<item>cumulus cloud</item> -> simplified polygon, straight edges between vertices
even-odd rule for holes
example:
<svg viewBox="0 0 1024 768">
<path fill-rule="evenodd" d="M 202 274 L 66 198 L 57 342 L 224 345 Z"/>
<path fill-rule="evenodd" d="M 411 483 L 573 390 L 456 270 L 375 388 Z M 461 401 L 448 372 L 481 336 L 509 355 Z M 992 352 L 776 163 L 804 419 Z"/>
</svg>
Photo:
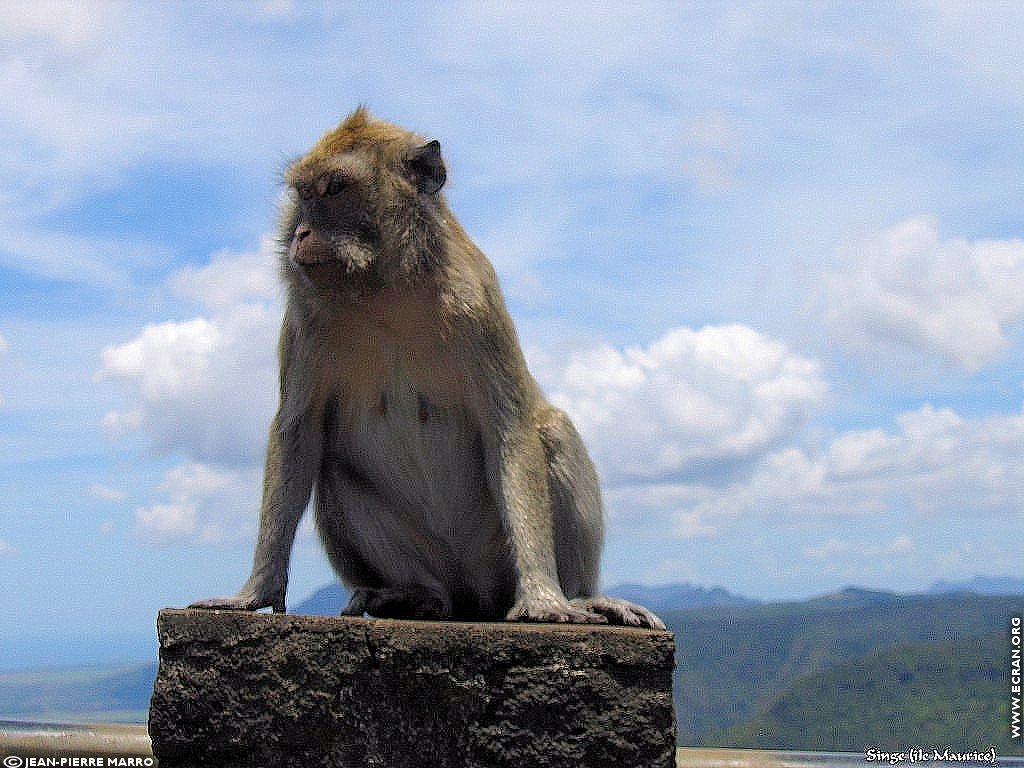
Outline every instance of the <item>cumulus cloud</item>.
<svg viewBox="0 0 1024 768">
<path fill-rule="evenodd" d="M 835 339 L 855 354 L 869 360 L 897 360 L 909 354 L 938 359 L 965 371 L 975 371 L 990 362 L 1008 346 L 1007 329 L 1024 318 L 1024 239 L 990 240 L 941 239 L 934 218 L 915 218 L 903 222 L 873 238 L 841 250 L 825 278 L 826 320 Z"/>
<path fill-rule="evenodd" d="M 1024 524 L 1021 490 L 1024 486 L 1024 411 L 968 419 L 952 409 L 926 405 L 899 415 L 888 429 L 878 428 L 841 432 L 819 446 L 796 435 L 754 457 L 724 479 L 712 471 L 683 478 L 615 479 L 604 488 L 612 535 L 681 540 L 728 539 L 740 530 L 784 531 L 821 529 L 822 541 L 808 542 L 795 551 L 810 568 L 822 563 L 845 578 L 857 578 L 867 557 L 890 563 L 913 560 L 927 573 L 938 557 L 924 532 L 974 518 L 979 526 Z M 965 564 L 963 551 L 942 554 L 961 566 Z M 860 538 L 856 533 L 863 524 L 866 533 Z"/>
<path fill-rule="evenodd" d="M 198 301 L 209 310 L 220 310 L 229 309 L 240 303 L 269 301 L 279 297 L 280 291 L 274 238 L 265 235 L 258 252 L 251 253 L 235 253 L 229 250 L 223 250 L 213 255 L 209 263 L 203 266 L 186 266 L 169 279 L 170 289 L 180 296 Z"/>
<path fill-rule="evenodd" d="M 752 460 L 775 445 L 792 437 L 809 418 L 821 409 L 827 390 L 818 362 L 794 354 L 785 345 L 744 326 L 732 325 L 699 329 L 675 328 L 645 347 L 620 350 L 604 345 L 574 353 L 560 370 L 552 371 L 547 384 L 553 401 L 571 413 L 607 479 L 614 483 L 631 480 L 681 478 Z"/>
<path fill-rule="evenodd" d="M 140 543 L 155 545 L 186 542 L 204 544 L 215 544 L 249 538 L 252 534 L 257 500 L 258 477 L 253 470 L 232 470 L 190 461 L 166 472 L 159 487 L 163 500 L 135 509 L 133 534 Z"/>
<path fill-rule="evenodd" d="M 1024 517 L 1019 491 L 1024 485 L 1024 412 L 967 420 L 951 409 L 928 406 L 898 416 L 893 430 L 858 430 L 840 434 L 818 451 L 792 444 L 763 455 L 751 472 L 722 488 L 700 483 L 664 487 L 657 492 L 662 500 L 673 499 L 675 504 L 661 505 L 667 511 L 666 528 L 681 538 L 689 538 L 688 531 L 720 530 L 734 520 L 762 517 L 770 522 L 778 514 L 788 521 L 907 514 L 930 517 L 937 521 L 952 516 L 991 514 Z M 616 502 L 628 508 L 650 506 L 655 491 L 649 487 L 641 489 L 623 489 Z M 824 557 L 832 544 L 804 552 L 809 557 Z M 898 546 L 908 549 L 912 543 L 901 539 Z"/>
<path fill-rule="evenodd" d="M 149 545 L 180 543 L 216 544 L 251 539 L 260 486 L 260 472 L 268 428 L 277 399 L 276 339 L 282 315 L 272 240 L 267 237 L 258 253 L 217 252 L 204 267 L 186 267 L 168 279 L 167 287 L 178 296 L 199 303 L 205 312 L 195 318 L 146 325 L 132 340 L 103 349 L 97 378 L 117 380 L 124 385 L 127 396 L 122 408 L 107 412 L 102 422 L 110 434 L 136 433 L 144 437 L 159 454 L 182 454 L 186 461 L 165 473 L 152 502 L 135 508 L 132 533 L 138 542 Z M 93 495 L 109 500 L 124 500 L 122 491 L 94 485 Z"/>
<path fill-rule="evenodd" d="M 277 399 L 276 342 L 281 313 L 274 274 L 276 262 L 270 253 L 254 254 L 217 254 L 206 268 L 187 268 L 170 279 L 173 290 L 203 303 L 210 311 L 209 316 L 148 325 L 131 341 L 104 349 L 98 379 L 117 379 L 127 387 L 130 397 L 125 408 L 108 412 L 103 421 L 109 433 L 142 432 L 158 452 L 181 451 L 198 460 L 224 464 L 251 464 L 263 456 L 267 428 Z"/>
</svg>

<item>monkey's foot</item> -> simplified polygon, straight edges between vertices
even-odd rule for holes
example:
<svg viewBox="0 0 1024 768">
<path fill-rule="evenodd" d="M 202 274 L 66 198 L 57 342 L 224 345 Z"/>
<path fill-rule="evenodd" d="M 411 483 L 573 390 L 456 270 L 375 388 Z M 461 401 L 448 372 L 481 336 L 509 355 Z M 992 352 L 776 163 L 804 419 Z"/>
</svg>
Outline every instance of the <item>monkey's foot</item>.
<svg viewBox="0 0 1024 768">
<path fill-rule="evenodd" d="M 576 605 L 575 601 L 568 601 L 563 598 L 559 599 L 555 596 L 527 598 L 519 600 L 508 613 L 506 619 L 512 621 L 523 621 L 553 623 L 608 623 L 606 617 L 585 607 Z"/>
<path fill-rule="evenodd" d="M 378 618 L 415 619 L 443 619 L 450 618 L 452 612 L 450 604 L 436 593 L 425 587 L 384 587 L 378 588 L 362 587 L 354 589 L 347 605 L 340 614 L 350 616 L 361 616 L 365 613 Z"/>
<path fill-rule="evenodd" d="M 667 627 L 661 619 L 645 607 L 618 598 L 598 596 L 576 598 L 570 601 L 572 605 L 584 610 L 599 614 L 607 619 L 609 623 L 618 625 L 642 627 L 663 630 Z"/>
</svg>

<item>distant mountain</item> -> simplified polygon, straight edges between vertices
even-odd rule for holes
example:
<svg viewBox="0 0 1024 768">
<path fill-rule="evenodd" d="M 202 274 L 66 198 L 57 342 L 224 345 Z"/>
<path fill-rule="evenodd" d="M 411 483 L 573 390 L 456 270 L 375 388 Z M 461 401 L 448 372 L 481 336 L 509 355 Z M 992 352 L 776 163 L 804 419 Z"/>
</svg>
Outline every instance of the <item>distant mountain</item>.
<svg viewBox="0 0 1024 768">
<path fill-rule="evenodd" d="M 645 606 L 656 612 L 715 606 L 747 606 L 758 605 L 758 601 L 736 595 L 720 587 L 707 588 L 683 583 L 653 586 L 646 586 L 628 583 L 609 588 L 607 593 Z M 340 583 L 335 582 L 321 587 L 303 601 L 289 608 L 291 613 L 313 615 L 338 615 L 347 603 L 349 594 Z"/>
<path fill-rule="evenodd" d="M 347 604 L 349 597 L 348 591 L 338 582 L 333 582 L 318 589 L 311 595 L 301 602 L 293 606 L 289 606 L 288 611 L 295 614 L 335 616 L 339 614 Z"/>
<path fill-rule="evenodd" d="M 720 587 L 707 588 L 686 583 L 680 583 L 652 586 L 627 583 L 608 588 L 607 594 L 640 604 L 656 612 L 678 610 L 716 606 L 752 606 L 760 604 L 759 601 L 736 595 Z"/>
<path fill-rule="evenodd" d="M 891 604 L 901 599 L 901 595 L 892 592 L 869 590 L 852 586 L 845 587 L 837 592 L 827 594 L 807 600 L 802 603 L 810 607 L 817 607 L 827 609 L 834 608 L 838 606 L 853 607 L 876 607 Z"/>
<path fill-rule="evenodd" d="M 762 605 L 761 601 L 732 593 L 721 587 L 706 587 L 685 583 L 648 586 L 632 583 L 623 583 L 606 589 L 607 594 L 641 604 L 656 612 L 683 610 L 707 607 L 750 607 Z M 1009 577 L 976 577 L 968 581 L 958 582 L 938 581 L 929 588 L 927 595 L 967 593 L 983 595 L 1024 595 L 1024 579 Z M 902 596 L 896 593 L 870 590 L 850 586 L 835 592 L 800 602 L 809 606 L 827 607 L 843 604 L 849 606 L 877 606 L 899 600 Z M 289 608 L 291 613 L 316 615 L 338 615 L 347 603 L 349 594 L 339 582 L 323 586 L 299 603 Z"/>
<path fill-rule="evenodd" d="M 983 595 L 1024 595 L 1024 579 L 1012 577 L 989 577 L 977 576 L 969 580 L 954 582 L 942 580 L 937 581 L 928 589 L 928 593 L 935 594 L 964 593 L 971 593 Z"/>
</svg>

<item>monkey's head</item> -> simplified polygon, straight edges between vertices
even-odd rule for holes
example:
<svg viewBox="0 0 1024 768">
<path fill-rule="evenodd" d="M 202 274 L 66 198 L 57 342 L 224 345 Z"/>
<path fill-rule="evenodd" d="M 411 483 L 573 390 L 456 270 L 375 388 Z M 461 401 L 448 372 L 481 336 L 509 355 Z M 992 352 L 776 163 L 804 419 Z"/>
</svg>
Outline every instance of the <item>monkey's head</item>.
<svg viewBox="0 0 1024 768">
<path fill-rule="evenodd" d="M 291 165 L 284 173 L 290 196 L 282 212 L 281 235 L 285 279 L 306 291 L 309 285 L 324 291 L 340 290 L 361 293 L 424 274 L 437 264 L 443 255 L 446 206 L 440 191 L 447 177 L 438 141 L 427 141 L 410 132 L 376 118 L 360 107 L 336 128 L 323 136 L 308 154 Z"/>
</svg>

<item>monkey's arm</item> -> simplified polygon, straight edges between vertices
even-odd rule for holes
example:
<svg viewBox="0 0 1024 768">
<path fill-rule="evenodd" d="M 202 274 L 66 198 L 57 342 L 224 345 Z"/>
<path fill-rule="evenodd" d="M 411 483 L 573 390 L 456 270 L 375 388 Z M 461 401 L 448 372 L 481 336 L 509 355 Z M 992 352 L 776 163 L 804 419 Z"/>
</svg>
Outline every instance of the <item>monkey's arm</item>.
<svg viewBox="0 0 1024 768">
<path fill-rule="evenodd" d="M 281 379 L 281 404 L 271 426 L 266 458 L 259 530 L 251 574 L 242 589 L 234 596 L 213 598 L 195 603 L 190 607 L 217 609 L 254 610 L 270 607 L 276 612 L 284 612 L 290 554 L 297 527 L 310 498 L 317 469 L 320 465 L 322 453 L 322 431 L 316 427 L 316 419 L 308 405 L 303 406 L 299 384 L 288 375 L 294 345 L 285 330 L 281 343 L 282 372 Z"/>
</svg>

